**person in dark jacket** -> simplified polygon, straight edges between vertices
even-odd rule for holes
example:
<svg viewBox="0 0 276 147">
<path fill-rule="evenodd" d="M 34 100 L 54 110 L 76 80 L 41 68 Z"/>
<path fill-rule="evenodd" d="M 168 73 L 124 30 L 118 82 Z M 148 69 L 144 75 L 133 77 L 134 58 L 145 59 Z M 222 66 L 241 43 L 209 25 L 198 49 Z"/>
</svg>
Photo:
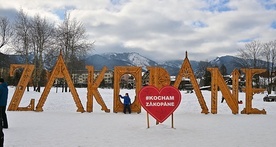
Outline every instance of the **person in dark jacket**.
<svg viewBox="0 0 276 147">
<path fill-rule="evenodd" d="M 2 125 L 0 125 L 0 147 L 3 147 L 4 145 L 4 135 Z M 2 122 L 1 112 L 1 108 L 0 111 L 0 119 L 1 121 L 0 122 Z"/>
<path fill-rule="evenodd" d="M 6 112 L 6 108 L 8 96 L 8 88 L 7 84 L 2 77 L 1 79 L 0 77 L 0 106 L 1 112 L 2 124 L 1 122 L 2 127 L 6 129 L 8 128 L 8 124 Z"/>
<path fill-rule="evenodd" d="M 127 92 L 125 95 L 126 96 L 123 96 L 119 95 L 121 99 L 122 98 L 124 100 L 123 105 L 124 103 L 124 107 L 123 111 L 126 115 L 126 109 L 128 109 L 129 114 L 131 114 L 131 110 L 130 106 L 131 104 L 131 100 Z"/>
</svg>

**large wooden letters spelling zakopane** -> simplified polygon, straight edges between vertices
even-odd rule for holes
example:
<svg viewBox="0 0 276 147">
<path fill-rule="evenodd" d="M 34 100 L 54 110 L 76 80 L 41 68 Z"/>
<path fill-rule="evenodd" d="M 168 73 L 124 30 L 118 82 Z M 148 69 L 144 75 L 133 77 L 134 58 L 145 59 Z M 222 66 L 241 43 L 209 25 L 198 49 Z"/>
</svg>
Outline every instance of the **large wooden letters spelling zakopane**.
<svg viewBox="0 0 276 147">
<path fill-rule="evenodd" d="M 50 78 L 49 78 L 45 88 L 43 91 L 43 92 L 36 107 L 36 111 L 39 112 L 43 111 L 43 109 L 42 108 L 46 100 L 51 88 L 53 84 L 55 79 L 60 78 L 64 78 L 67 82 L 72 95 L 74 100 L 77 107 L 77 112 L 85 112 L 84 108 L 83 107 L 78 94 L 75 88 L 68 70 L 66 66 L 62 57 L 62 54 L 60 54 L 56 63 L 51 73 L 51 74 Z"/>
<path fill-rule="evenodd" d="M 16 70 L 16 69 L 20 68 L 24 68 L 22 75 L 20 78 L 19 82 L 16 87 L 16 89 L 14 93 L 11 101 L 7 110 L 10 111 L 33 111 L 34 109 L 34 99 L 31 99 L 30 104 L 26 107 L 18 107 L 21 101 L 23 95 L 32 75 L 34 69 L 34 65 L 26 64 L 11 64 L 10 67 L 10 76 L 13 76 Z"/>
<path fill-rule="evenodd" d="M 92 66 L 86 66 L 87 71 L 88 69 L 87 88 L 87 110 L 85 111 L 89 112 L 93 112 L 93 96 L 94 96 L 98 104 L 102 106 L 102 109 L 100 110 L 104 110 L 106 112 L 110 112 L 110 109 L 108 109 L 101 96 L 98 90 L 98 88 L 101 82 L 104 78 L 104 75 L 107 70 L 108 70 L 106 66 L 104 66 L 99 75 L 94 82 L 94 67 Z"/>
<path fill-rule="evenodd" d="M 139 92 L 141 88 L 142 82 L 142 68 L 140 67 L 122 66 L 117 66 L 115 67 L 114 68 L 114 92 L 113 101 L 113 112 L 117 113 L 118 112 L 123 112 L 123 105 L 121 101 L 119 96 L 120 92 L 120 88 L 119 84 L 122 76 L 125 74 L 131 74 L 135 79 L 135 96 L 131 96 L 129 97 L 134 97 L 134 101 L 132 102 L 131 107 L 132 112 L 135 112 L 140 113 L 141 111 L 141 105 L 140 105 L 138 97 L 137 97 Z"/>
<path fill-rule="evenodd" d="M 218 88 L 220 88 L 221 92 L 233 114 L 237 114 L 239 110 L 238 105 L 239 77 L 240 73 L 236 68 L 232 73 L 232 93 L 231 93 L 218 69 L 219 68 L 208 68 L 212 75 L 211 88 L 211 113 L 216 114 L 217 112 L 217 96 Z M 142 85 L 142 67 L 126 66 L 116 66 L 114 69 L 114 81 L 113 112 L 123 112 L 123 105 L 119 97 L 120 92 L 120 88 L 119 86 L 121 78 L 124 74 L 130 74 L 134 76 L 135 80 L 135 88 L 136 92 L 134 96 L 134 100 L 131 106 L 132 111 L 139 113 L 141 112 L 141 106 L 137 97 Z M 52 86 L 56 78 L 64 78 L 66 79 L 77 108 L 77 112 L 83 112 L 85 111 L 80 100 L 64 61 L 60 53 L 56 64 L 49 78 L 45 88 L 40 98 L 35 111 L 43 111 L 42 108 L 46 100 Z M 8 108 L 8 111 L 34 111 L 34 98 L 31 101 L 28 107 L 18 107 L 34 69 L 34 65 L 22 64 L 12 64 L 10 68 L 10 75 L 12 76 L 17 68 L 25 68 L 20 79 Z M 94 70 L 93 66 L 85 66 L 88 70 L 87 105 L 87 112 L 93 112 L 93 95 L 102 108 L 106 113 L 111 111 L 107 108 L 97 88 L 104 77 L 104 73 L 108 70 L 104 66 L 99 76 L 94 81 Z M 193 87 L 202 110 L 201 113 L 209 114 L 207 105 L 201 92 L 188 58 L 187 59 L 187 51 L 186 56 L 174 83 L 173 87 L 178 88 L 183 77 L 189 78 Z M 246 74 L 246 86 L 243 90 L 246 94 L 246 107 L 240 112 L 243 114 L 266 114 L 266 110 L 259 110 L 256 108 L 252 108 L 252 102 L 253 94 L 264 91 L 266 89 L 256 89 L 252 88 L 252 78 L 254 74 L 262 73 L 266 69 L 242 69 L 240 70 Z M 149 84 L 159 88 L 170 85 L 170 77 L 168 73 L 165 69 L 158 67 L 146 67 L 149 71 Z"/>
</svg>

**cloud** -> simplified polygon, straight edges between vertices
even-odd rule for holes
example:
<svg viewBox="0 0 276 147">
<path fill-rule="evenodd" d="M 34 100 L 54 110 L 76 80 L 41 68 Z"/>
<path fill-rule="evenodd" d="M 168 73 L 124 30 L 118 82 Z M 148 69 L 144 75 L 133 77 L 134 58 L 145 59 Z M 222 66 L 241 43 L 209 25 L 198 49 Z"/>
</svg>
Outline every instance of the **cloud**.
<svg viewBox="0 0 276 147">
<path fill-rule="evenodd" d="M 50 0 L 46 1 L 41 1 L 35 0 L 30 3 L 28 0 L 11 0 L 3 2 L 4 7 L 0 5 L 0 12 L 5 12 L 0 15 L 6 15 L 13 14 L 15 10 L 22 9 L 32 16 L 38 13 L 48 18 L 52 21 L 58 23 L 62 21 L 64 12 L 70 12 L 71 16 L 82 22 L 86 28 L 87 33 L 91 41 L 95 41 L 94 53 L 113 52 L 137 52 L 142 55 L 157 61 L 177 59 L 183 59 L 187 50 L 190 60 L 208 60 L 217 56 L 230 55 L 238 55 L 238 49 L 243 47 L 245 43 L 254 39 L 266 42 L 271 41 L 276 39 L 275 35 L 276 31 L 275 26 L 275 1 L 269 0 L 246 0 L 240 1 L 218 0 L 187 0 L 183 1 L 175 0 L 141 0 L 137 1 L 125 0 L 92 0 L 94 1 L 84 0 L 80 1 L 76 0 L 67 1 L 63 0 L 57 1 Z"/>
</svg>

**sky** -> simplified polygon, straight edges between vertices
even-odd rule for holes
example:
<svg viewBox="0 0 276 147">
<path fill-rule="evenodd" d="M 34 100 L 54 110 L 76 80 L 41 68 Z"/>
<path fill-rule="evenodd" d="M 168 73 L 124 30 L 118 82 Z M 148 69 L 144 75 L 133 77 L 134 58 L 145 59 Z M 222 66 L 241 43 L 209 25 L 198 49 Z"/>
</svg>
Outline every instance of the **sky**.
<svg viewBox="0 0 276 147">
<path fill-rule="evenodd" d="M 252 107 L 260 110 L 265 109 L 267 113 L 266 115 L 260 114 L 240 114 L 245 107 L 245 93 L 239 92 L 239 100 L 243 100 L 243 104 L 239 104 L 239 114 L 233 114 L 225 101 L 220 104 L 221 93 L 218 92 L 219 99 L 217 104 L 218 114 L 201 114 L 201 109 L 195 93 L 187 93 L 187 91 L 181 91 L 181 103 L 174 112 L 173 123 L 174 128 L 172 128 L 172 118 L 170 117 L 161 124 L 156 125 L 153 117 L 149 116 L 149 120 L 150 128 L 147 128 L 147 122 L 146 111 L 141 107 L 141 113 L 124 114 L 121 112 L 113 113 L 113 89 L 98 89 L 106 105 L 111 111 L 107 113 L 101 110 L 101 106 L 94 99 L 93 112 L 90 113 L 86 112 L 82 113 L 76 112 L 77 108 L 70 92 L 62 93 L 60 89 L 52 88 L 50 91 L 43 107 L 44 112 L 22 111 L 7 111 L 7 115 L 9 124 L 9 129 L 4 129 L 5 141 L 5 147 L 111 147 L 120 147 L 124 146 L 139 147 L 163 147 L 174 146 L 197 147 L 274 147 L 276 143 L 275 137 L 276 109 L 276 102 L 263 102 L 263 97 L 267 94 L 255 94 L 252 101 Z M 35 105 L 37 104 L 42 93 L 32 91 L 25 92 L 19 106 L 24 108 L 29 104 L 31 99 L 35 99 Z M 86 88 L 76 88 L 83 106 L 86 111 L 86 96 L 87 92 Z M 211 110 L 211 91 L 201 91 L 210 113 Z M 120 89 L 121 94 L 128 92 L 132 100 L 134 100 L 134 90 Z M 9 104 L 16 87 L 10 86 L 8 104 Z"/>
<path fill-rule="evenodd" d="M 64 13 L 70 13 L 71 17 L 76 19 L 84 24 L 90 42 L 95 42 L 93 54 L 99 54 L 109 52 L 115 52 L 119 53 L 126 52 L 136 52 L 155 61 L 174 60 L 184 59 L 186 50 L 190 60 L 204 61 L 213 59 L 220 56 L 231 55 L 235 56 L 239 54 L 238 49 L 243 49 L 245 44 L 255 40 L 265 43 L 276 39 L 276 0 L 69 0 L 43 0 L 1 0 L 0 11 L 0 16 L 6 16 L 12 19 L 21 8 L 30 16 L 40 15 L 55 23 L 60 23 L 64 18 Z"/>
</svg>

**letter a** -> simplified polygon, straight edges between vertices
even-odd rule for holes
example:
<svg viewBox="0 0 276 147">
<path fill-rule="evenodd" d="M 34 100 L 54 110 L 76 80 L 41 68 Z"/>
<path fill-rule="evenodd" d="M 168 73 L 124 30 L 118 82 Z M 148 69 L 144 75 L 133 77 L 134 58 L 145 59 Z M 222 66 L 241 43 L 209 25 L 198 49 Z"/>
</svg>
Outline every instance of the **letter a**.
<svg viewBox="0 0 276 147">
<path fill-rule="evenodd" d="M 46 100 L 52 86 L 56 78 L 65 78 L 67 82 L 74 100 L 77 107 L 77 112 L 83 112 L 85 111 L 83 107 L 78 94 L 75 88 L 71 78 L 68 70 L 66 66 L 62 57 L 62 56 L 61 52 L 60 54 L 56 63 L 56 64 L 51 73 L 51 75 L 44 89 L 42 94 L 36 107 L 36 111 L 39 112 L 43 111 L 43 109 L 42 108 Z"/>
<path fill-rule="evenodd" d="M 189 78 L 194 89 L 200 105 L 202 110 L 201 114 L 202 113 L 208 114 L 208 108 L 205 101 L 203 96 L 201 92 L 198 84 L 196 79 L 192 68 L 188 58 L 187 56 L 187 52 L 186 51 L 186 56 L 180 70 L 175 82 L 174 85 L 175 88 L 178 88 L 181 81 L 183 77 Z"/>
</svg>

